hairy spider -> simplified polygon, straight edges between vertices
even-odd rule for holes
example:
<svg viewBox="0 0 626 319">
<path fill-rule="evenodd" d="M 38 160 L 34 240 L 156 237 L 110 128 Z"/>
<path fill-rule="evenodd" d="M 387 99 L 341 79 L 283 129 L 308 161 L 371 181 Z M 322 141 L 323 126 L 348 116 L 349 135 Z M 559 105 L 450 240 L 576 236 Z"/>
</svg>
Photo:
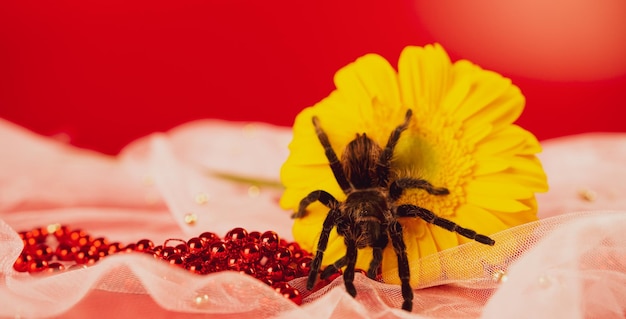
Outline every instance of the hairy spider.
<svg viewBox="0 0 626 319">
<path fill-rule="evenodd" d="M 403 131 L 407 129 L 412 113 L 410 109 L 406 112 L 405 121 L 393 130 L 384 149 L 378 145 L 364 133 L 359 135 L 346 146 L 340 161 L 331 146 L 328 137 L 321 127 L 317 116 L 312 118 L 315 129 L 336 180 L 347 197 L 344 202 L 340 202 L 329 193 L 323 190 L 313 191 L 300 201 L 298 210 L 292 217 L 299 218 L 306 214 L 306 208 L 315 201 L 319 201 L 330 209 L 324 221 L 315 256 L 312 261 L 306 288 L 312 289 L 315 283 L 329 238 L 330 231 L 335 227 L 344 240 L 347 250 L 345 255 L 330 265 L 321 273 L 320 278 L 325 279 L 342 267 L 346 266 L 343 276 L 347 292 L 354 297 L 357 293 L 353 282 L 358 249 L 369 246 L 373 248 L 373 256 L 367 272 L 368 277 L 374 279 L 382 262 L 382 253 L 390 239 L 397 257 L 398 269 L 403 299 L 402 308 L 410 312 L 413 304 L 413 291 L 410 285 L 410 272 L 401 225 L 397 219 L 401 217 L 418 217 L 428 222 L 486 245 L 494 245 L 495 241 L 472 230 L 461 227 L 449 220 L 437 216 L 429 210 L 412 204 L 395 204 L 407 189 L 420 189 L 437 196 L 450 194 L 447 188 L 434 186 L 426 180 L 407 177 L 396 178 L 391 170 L 391 162 L 395 147 Z"/>
</svg>

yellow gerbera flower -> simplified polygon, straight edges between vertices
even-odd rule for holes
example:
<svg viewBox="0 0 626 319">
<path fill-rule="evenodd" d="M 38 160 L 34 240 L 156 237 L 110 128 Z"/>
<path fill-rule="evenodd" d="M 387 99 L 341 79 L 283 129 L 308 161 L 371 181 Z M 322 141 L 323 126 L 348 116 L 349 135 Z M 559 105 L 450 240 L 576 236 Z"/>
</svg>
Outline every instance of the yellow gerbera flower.
<svg viewBox="0 0 626 319">
<path fill-rule="evenodd" d="M 313 116 L 317 116 L 339 158 L 346 145 L 359 133 L 365 133 L 381 146 L 385 145 L 392 130 L 403 121 L 407 108 L 414 110 L 409 127 L 403 132 L 395 150 L 392 170 L 430 181 L 435 187 L 447 187 L 451 193 L 446 196 L 433 196 L 422 190 L 408 190 L 399 201 L 423 207 L 466 228 L 489 235 L 513 226 L 536 220 L 535 192 L 547 191 L 546 176 L 535 154 L 541 151 L 538 141 L 532 134 L 513 123 L 522 112 L 525 100 L 519 89 L 508 79 L 463 60 L 453 63 L 440 45 L 429 45 L 424 47 L 407 47 L 401 53 L 397 72 L 383 57 L 373 54 L 365 55 L 338 71 L 335 76 L 336 89 L 326 98 L 312 107 L 304 109 L 295 120 L 289 157 L 282 167 L 281 177 L 285 190 L 280 202 L 283 208 L 296 211 L 301 199 L 314 190 L 323 189 L 343 202 L 345 196 L 335 179 L 311 121 Z M 411 269 L 419 258 L 467 242 L 466 238 L 415 218 L 402 218 L 401 222 Z M 316 202 L 308 208 L 306 217 L 295 220 L 293 230 L 295 240 L 305 249 L 314 252 L 328 208 Z M 333 229 L 322 265 L 328 265 L 344 255 L 346 250 L 343 240 Z M 383 255 L 383 272 L 398 268 L 395 254 L 389 244 Z M 357 268 L 368 269 L 372 249 L 362 249 L 358 254 Z M 420 280 L 412 275 L 411 285 L 416 285 Z"/>
</svg>

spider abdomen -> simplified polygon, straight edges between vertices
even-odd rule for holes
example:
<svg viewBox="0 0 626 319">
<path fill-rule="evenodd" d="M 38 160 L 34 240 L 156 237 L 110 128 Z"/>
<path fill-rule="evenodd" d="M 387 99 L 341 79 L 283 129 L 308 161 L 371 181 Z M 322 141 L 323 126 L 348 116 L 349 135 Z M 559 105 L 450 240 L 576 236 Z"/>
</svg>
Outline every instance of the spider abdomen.
<svg viewBox="0 0 626 319">
<path fill-rule="evenodd" d="M 341 162 L 343 170 L 347 178 L 355 189 L 365 189 L 371 187 L 379 186 L 376 170 L 378 163 L 378 159 L 382 151 L 381 147 L 378 145 L 364 133 L 362 134 L 357 134 L 355 139 L 350 142 L 346 147 L 342 155 Z"/>
</svg>

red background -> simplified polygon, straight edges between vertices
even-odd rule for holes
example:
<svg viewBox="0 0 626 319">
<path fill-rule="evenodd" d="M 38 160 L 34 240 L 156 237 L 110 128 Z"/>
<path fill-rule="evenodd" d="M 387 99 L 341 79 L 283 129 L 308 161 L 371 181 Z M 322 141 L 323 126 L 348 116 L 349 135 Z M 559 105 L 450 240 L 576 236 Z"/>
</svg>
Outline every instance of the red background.
<svg viewBox="0 0 626 319">
<path fill-rule="evenodd" d="M 300 110 L 322 99 L 334 88 L 332 80 L 336 70 L 365 53 L 374 52 L 383 55 L 394 65 L 403 46 L 440 42 L 445 46 L 450 39 L 437 38 L 420 22 L 412 1 L 237 1 L 233 0 L 173 1 L 5 1 L 0 4 L 0 116 L 42 134 L 67 136 L 73 145 L 115 154 L 131 140 L 155 131 L 162 131 L 194 119 L 217 118 L 239 121 L 260 121 L 289 126 Z M 494 69 L 511 78 L 521 88 L 527 99 L 527 106 L 518 123 L 542 139 L 590 131 L 626 131 L 621 110 L 626 104 L 626 74 L 590 81 L 550 81 Z M 452 59 L 468 58 L 467 54 L 448 49 Z M 478 64 L 488 68 L 489 60 L 473 60 Z"/>
</svg>

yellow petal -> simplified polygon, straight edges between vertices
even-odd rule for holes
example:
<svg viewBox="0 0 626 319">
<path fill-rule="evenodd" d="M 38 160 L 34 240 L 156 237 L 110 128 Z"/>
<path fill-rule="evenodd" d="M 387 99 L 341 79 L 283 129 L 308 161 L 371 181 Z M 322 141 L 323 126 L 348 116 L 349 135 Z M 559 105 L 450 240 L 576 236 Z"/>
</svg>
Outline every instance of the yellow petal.
<svg viewBox="0 0 626 319">
<path fill-rule="evenodd" d="M 514 213 L 530 209 L 529 207 L 523 204 L 519 201 L 514 199 L 506 198 L 500 198 L 495 196 L 481 195 L 476 195 L 471 193 L 467 193 L 467 203 L 475 205 L 490 210 L 502 212 Z"/>
<path fill-rule="evenodd" d="M 538 172 L 520 172 L 516 170 L 510 169 L 506 171 L 488 175 L 483 175 L 479 177 L 481 181 L 496 183 L 503 182 L 518 184 L 523 186 L 527 188 L 534 193 L 537 192 L 543 192 L 547 191 L 548 187 L 546 180 L 546 176 Z"/>
<path fill-rule="evenodd" d="M 324 207 L 319 203 L 314 203 L 309 208 L 309 212 L 306 217 L 294 220 L 293 229 L 292 228 L 294 238 L 301 246 L 304 249 L 311 252 L 315 252 L 319 235 L 322 229 L 322 224 L 325 218 Z"/>
<path fill-rule="evenodd" d="M 402 106 L 399 93 L 397 76 L 395 71 L 391 65 L 381 56 L 374 54 L 368 54 L 358 59 L 354 62 L 341 69 L 336 73 L 334 81 L 338 91 L 342 93 L 350 105 L 355 105 L 352 121 L 365 121 L 365 124 L 371 127 L 372 121 L 376 112 L 387 111 L 399 110 Z M 379 114 L 376 114 L 384 116 L 387 114 Z"/>
<path fill-rule="evenodd" d="M 516 125 L 511 125 L 503 129 L 493 133 L 479 143 L 475 150 L 475 156 L 498 155 L 536 154 L 541 151 L 540 145 L 532 134 Z"/>
<path fill-rule="evenodd" d="M 479 176 L 493 174 L 498 172 L 502 172 L 510 167 L 509 162 L 504 158 L 493 157 L 489 157 L 484 159 L 480 158 L 476 160 L 476 163 L 474 167 L 474 175 Z"/>
<path fill-rule="evenodd" d="M 306 173 L 298 171 L 295 167 L 293 169 L 287 166 L 281 171 L 284 172 L 282 182 L 287 185 L 292 185 L 288 188 L 286 188 L 281 198 L 279 203 L 282 208 L 293 211 L 297 210 L 300 201 L 311 192 L 318 189 L 326 190 L 328 192 L 332 194 L 339 200 L 343 200 L 344 196 L 342 191 L 338 185 L 332 174 L 328 169 L 318 170 L 313 169 L 305 170 Z M 291 173 L 292 171 L 297 173 Z"/>
<path fill-rule="evenodd" d="M 466 185 L 466 191 L 468 195 L 477 195 L 481 196 L 503 198 L 520 199 L 532 197 L 534 193 L 523 185 L 505 180 L 493 181 L 486 179 L 477 178 Z"/>
<path fill-rule="evenodd" d="M 521 155 L 519 156 L 511 157 L 509 161 L 512 169 L 512 173 L 515 173 L 517 178 L 524 178 L 523 174 L 524 175 L 529 175 L 529 177 L 535 177 L 543 181 L 543 188 L 547 190 L 546 176 L 539 159 L 534 156 Z"/>
<path fill-rule="evenodd" d="M 483 207 L 471 203 L 467 203 L 459 206 L 455 215 L 451 220 L 463 227 L 471 229 L 483 235 L 490 235 L 505 229 L 509 227 L 509 225 L 504 223 L 503 221 L 497 218 L 494 214 Z M 472 241 L 464 237 L 457 235 L 460 242 L 464 243 L 465 242 Z"/>
<path fill-rule="evenodd" d="M 402 93 L 402 99 L 406 106 L 417 109 L 435 107 L 439 107 L 440 102 L 446 93 L 449 85 L 451 65 L 450 60 L 446 52 L 438 44 L 421 47 L 408 47 L 403 50 L 400 56 L 398 64 L 398 71 L 400 82 L 400 89 Z"/>
<path fill-rule="evenodd" d="M 312 108 L 306 108 L 296 117 L 293 132 L 293 138 L 289 146 L 290 153 L 287 162 L 293 165 L 319 165 L 327 162 L 322 146 L 318 141 L 312 121 L 312 117 L 315 110 Z"/>
<path fill-rule="evenodd" d="M 477 115 L 487 112 L 499 112 L 510 111 L 505 107 L 493 107 L 507 91 L 511 89 L 511 81 L 493 72 L 483 70 L 477 66 L 467 61 L 462 60 L 454 64 L 454 70 L 455 74 L 463 74 L 471 77 L 471 82 L 465 79 L 470 86 L 470 90 L 465 99 L 450 111 L 454 111 L 453 116 L 461 120 L 468 119 L 472 117 L 481 117 L 484 115 Z M 487 119 L 482 123 L 491 123 Z"/>
<path fill-rule="evenodd" d="M 532 190 L 534 192 L 544 192 L 548 191 L 548 184 L 546 180 L 546 176 L 544 174 L 540 174 L 536 172 L 529 173 L 511 172 L 501 174 L 498 178 L 507 179 L 525 186 Z"/>
<path fill-rule="evenodd" d="M 320 102 L 313 107 L 304 110 L 302 116 L 298 115 L 294 128 L 294 142 L 299 138 L 300 145 L 304 148 L 308 147 L 317 150 L 317 156 L 325 157 L 323 149 L 320 143 L 312 123 L 312 116 L 318 117 L 322 129 L 328 136 L 331 145 L 339 157 L 343 150 L 348 143 L 355 138 L 356 133 L 366 132 L 366 128 L 362 119 L 358 119 L 359 110 L 359 106 L 349 99 L 345 92 L 336 90 L 331 93 L 331 95 Z M 337 112 L 338 108 L 342 112 Z"/>
<path fill-rule="evenodd" d="M 517 120 L 523 109 L 525 101 L 518 88 L 514 86 L 509 86 L 509 90 L 485 107 L 471 116 L 465 121 L 465 125 L 468 126 L 480 125 L 488 123 L 493 125 L 495 131 L 512 123 Z"/>
<path fill-rule="evenodd" d="M 535 221 L 538 219 L 536 211 L 536 204 L 534 208 L 529 202 L 532 199 L 527 199 L 525 200 L 521 200 L 522 203 L 531 208 L 527 210 L 518 212 L 514 214 L 498 212 L 493 211 L 490 213 L 496 217 L 509 227 L 520 225 Z"/>
<path fill-rule="evenodd" d="M 455 68 L 456 72 L 453 72 L 453 80 L 448 89 L 448 91 L 442 99 L 441 104 L 441 108 L 461 121 L 467 117 L 459 116 L 458 109 L 463 105 L 463 101 L 469 99 L 469 95 L 473 92 L 474 77 L 475 73 L 472 66 L 472 70 L 468 72 L 463 72 L 459 70 L 458 62 Z M 469 67 L 467 66 L 461 66 L 461 68 L 465 67 Z"/>
<path fill-rule="evenodd" d="M 492 133 L 493 127 L 491 124 L 482 124 L 484 125 L 470 126 L 463 127 L 460 137 L 462 140 L 470 145 L 475 145 L 480 143 L 484 138 L 488 136 Z"/>
<path fill-rule="evenodd" d="M 438 226 L 432 224 L 428 224 L 427 227 L 428 227 L 433 238 L 438 251 L 445 250 L 456 246 L 460 243 L 456 234 Z"/>
</svg>

